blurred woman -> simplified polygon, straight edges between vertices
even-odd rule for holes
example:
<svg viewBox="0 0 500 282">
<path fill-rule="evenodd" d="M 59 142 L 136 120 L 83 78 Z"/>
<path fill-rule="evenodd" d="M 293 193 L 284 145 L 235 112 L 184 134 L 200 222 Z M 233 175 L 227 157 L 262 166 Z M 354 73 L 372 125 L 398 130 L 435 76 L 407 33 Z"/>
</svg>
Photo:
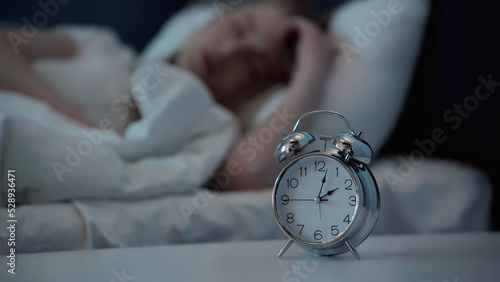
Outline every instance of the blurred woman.
<svg viewBox="0 0 500 282">
<path fill-rule="evenodd" d="M 223 21 L 215 19 L 195 34 L 173 58 L 164 58 L 169 62 L 189 71 L 199 77 L 210 90 L 215 100 L 238 115 L 241 109 L 248 101 L 277 83 L 289 82 L 289 87 L 284 102 L 276 111 L 298 116 L 315 108 L 322 85 L 324 75 L 330 56 L 326 35 L 312 21 L 301 15 L 301 6 L 293 1 L 260 1 L 254 4 L 244 5 L 230 13 L 225 14 Z M 63 99 L 31 69 L 31 63 L 35 60 L 43 58 L 70 58 L 75 55 L 76 50 L 74 42 L 68 36 L 43 30 L 28 43 L 20 45 L 17 53 L 11 48 L 6 35 L 10 30 L 0 30 L 0 58 L 2 62 L 0 66 L 0 89 L 12 90 L 25 95 L 48 102 L 52 108 L 83 125 L 92 127 L 97 126 L 84 116 L 78 106 L 72 105 Z M 227 185 L 216 189 L 254 189 L 269 186 L 278 171 L 273 159 L 275 145 L 258 148 L 260 152 L 250 160 L 241 153 L 237 143 L 229 152 L 221 169 L 237 164 L 240 173 L 233 175 Z M 241 138 L 241 143 L 257 135 L 262 128 L 269 126 L 269 119 L 244 132 Z M 278 143 L 281 133 L 276 133 L 272 140 Z"/>
</svg>

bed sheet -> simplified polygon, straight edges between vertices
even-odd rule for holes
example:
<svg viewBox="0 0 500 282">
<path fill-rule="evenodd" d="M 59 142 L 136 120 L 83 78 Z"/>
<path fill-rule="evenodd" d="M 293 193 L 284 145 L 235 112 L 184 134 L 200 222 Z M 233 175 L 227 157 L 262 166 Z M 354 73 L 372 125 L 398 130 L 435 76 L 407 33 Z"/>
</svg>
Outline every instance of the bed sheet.
<svg viewBox="0 0 500 282">
<path fill-rule="evenodd" d="M 103 200 L 83 200 L 56 203 L 24 205 L 17 208 L 16 251 L 20 253 L 85 249 L 144 246 L 188 243 L 279 239 L 285 237 L 275 220 L 271 205 L 271 188 L 257 191 L 217 193 L 213 191 L 198 189 L 187 195 L 167 196 L 138 200 L 121 201 Z M 386 234 L 428 232 L 467 232 L 488 230 L 490 187 L 488 176 L 472 167 L 448 160 L 426 160 L 425 165 L 414 166 L 411 174 L 407 171 L 402 174 L 401 158 L 406 156 L 398 156 L 378 161 L 371 167 L 379 185 L 381 196 L 381 207 L 379 219 L 372 234 Z M 6 241 L 8 237 L 7 231 L 1 229 L 2 253 L 7 253 Z M 6 222 L 7 212 L 2 208 L 0 221 Z M 395 177 L 401 177 L 400 181 L 394 181 Z"/>
</svg>

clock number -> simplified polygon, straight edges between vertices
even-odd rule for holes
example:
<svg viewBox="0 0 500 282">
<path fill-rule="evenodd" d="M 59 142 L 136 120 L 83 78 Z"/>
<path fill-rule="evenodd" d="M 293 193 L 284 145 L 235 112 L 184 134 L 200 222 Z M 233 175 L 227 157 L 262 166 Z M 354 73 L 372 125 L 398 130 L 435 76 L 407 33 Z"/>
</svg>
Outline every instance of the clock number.
<svg viewBox="0 0 500 282">
<path fill-rule="evenodd" d="M 299 224 L 297 226 L 301 227 L 299 235 L 303 234 L 302 233 L 303 228 L 304 230 L 305 225 Z"/>
<path fill-rule="evenodd" d="M 349 205 L 351 206 L 355 206 L 356 204 L 356 196 L 350 196 L 349 199 L 350 200 Z"/>
<path fill-rule="evenodd" d="M 286 221 L 291 224 L 292 223 L 294 223 L 294 215 L 293 213 L 289 213 L 288 212 Z"/>
<path fill-rule="evenodd" d="M 349 213 L 344 219 L 343 222 L 345 222 L 349 224 L 350 224 L 351 220 L 350 219 Z"/>
<path fill-rule="evenodd" d="M 295 178 L 290 178 L 292 179 L 287 179 L 287 188 L 291 188 L 294 189 L 298 187 L 299 183 L 299 181 Z"/>
<path fill-rule="evenodd" d="M 323 172 L 325 171 L 324 169 L 326 165 L 327 164 L 323 161 L 318 161 L 314 162 L 315 167 L 315 171 Z"/>
<path fill-rule="evenodd" d="M 314 233 L 314 238 L 317 240 L 321 240 L 323 237 L 321 231 L 322 230 L 316 230 Z"/>
<path fill-rule="evenodd" d="M 339 175 L 339 167 L 336 167 L 336 172 L 338 178 Z"/>
<path fill-rule="evenodd" d="M 303 177 L 307 177 L 307 167 L 300 167 L 300 176 Z"/>
<path fill-rule="evenodd" d="M 289 202 L 289 196 L 285 195 L 284 194 L 281 198 L 282 202 L 283 205 L 287 205 Z"/>
<path fill-rule="evenodd" d="M 347 190 L 352 190 L 352 189 L 351 187 L 353 183 L 352 180 L 348 179 L 346 179 L 345 182 L 346 185 L 349 185 L 344 189 Z"/>
<path fill-rule="evenodd" d="M 338 225 L 332 225 L 331 228 L 331 233 L 333 236 L 337 236 L 339 233 Z"/>
</svg>

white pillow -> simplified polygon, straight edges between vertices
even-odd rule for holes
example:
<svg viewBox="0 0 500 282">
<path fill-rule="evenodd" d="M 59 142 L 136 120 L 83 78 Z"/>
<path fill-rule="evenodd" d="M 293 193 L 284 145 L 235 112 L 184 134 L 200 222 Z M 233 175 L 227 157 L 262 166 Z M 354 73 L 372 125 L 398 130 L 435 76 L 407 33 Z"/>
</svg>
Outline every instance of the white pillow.
<svg viewBox="0 0 500 282">
<path fill-rule="evenodd" d="M 320 108 L 342 112 L 349 120 L 354 131 L 364 130 L 364 137 L 370 144 L 376 155 L 392 132 L 398 120 L 407 95 L 420 49 L 429 10 L 429 1 L 425 0 L 418 1 L 406 0 L 387 0 L 365 1 L 361 0 L 348 2 L 340 6 L 335 12 L 330 20 L 329 29 L 335 40 L 334 47 L 338 48 L 338 55 L 332 67 L 326 83 L 322 101 Z M 327 117 L 318 120 L 313 128 L 327 135 L 333 130 L 330 125 L 331 120 Z"/>
</svg>

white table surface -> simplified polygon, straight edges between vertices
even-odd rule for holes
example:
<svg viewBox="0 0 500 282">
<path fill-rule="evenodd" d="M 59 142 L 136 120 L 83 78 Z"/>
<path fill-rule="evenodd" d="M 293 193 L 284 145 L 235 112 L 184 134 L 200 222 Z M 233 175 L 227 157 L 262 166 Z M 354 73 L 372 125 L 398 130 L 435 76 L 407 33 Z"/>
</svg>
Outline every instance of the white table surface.
<svg viewBox="0 0 500 282">
<path fill-rule="evenodd" d="M 316 257 L 293 245 L 280 260 L 275 256 L 286 241 L 241 242 L 208 244 L 180 245 L 134 248 L 28 254 L 17 256 L 15 276 L 6 272 L 6 256 L 1 258 L 2 270 L 0 281 L 112 281 L 116 282 L 135 281 L 365 281 L 403 281 L 470 282 L 500 281 L 500 233 L 469 233 L 463 234 L 406 235 L 400 236 L 370 236 L 358 249 L 362 260 L 357 262 L 352 255 L 348 254 L 332 257 Z"/>
</svg>

